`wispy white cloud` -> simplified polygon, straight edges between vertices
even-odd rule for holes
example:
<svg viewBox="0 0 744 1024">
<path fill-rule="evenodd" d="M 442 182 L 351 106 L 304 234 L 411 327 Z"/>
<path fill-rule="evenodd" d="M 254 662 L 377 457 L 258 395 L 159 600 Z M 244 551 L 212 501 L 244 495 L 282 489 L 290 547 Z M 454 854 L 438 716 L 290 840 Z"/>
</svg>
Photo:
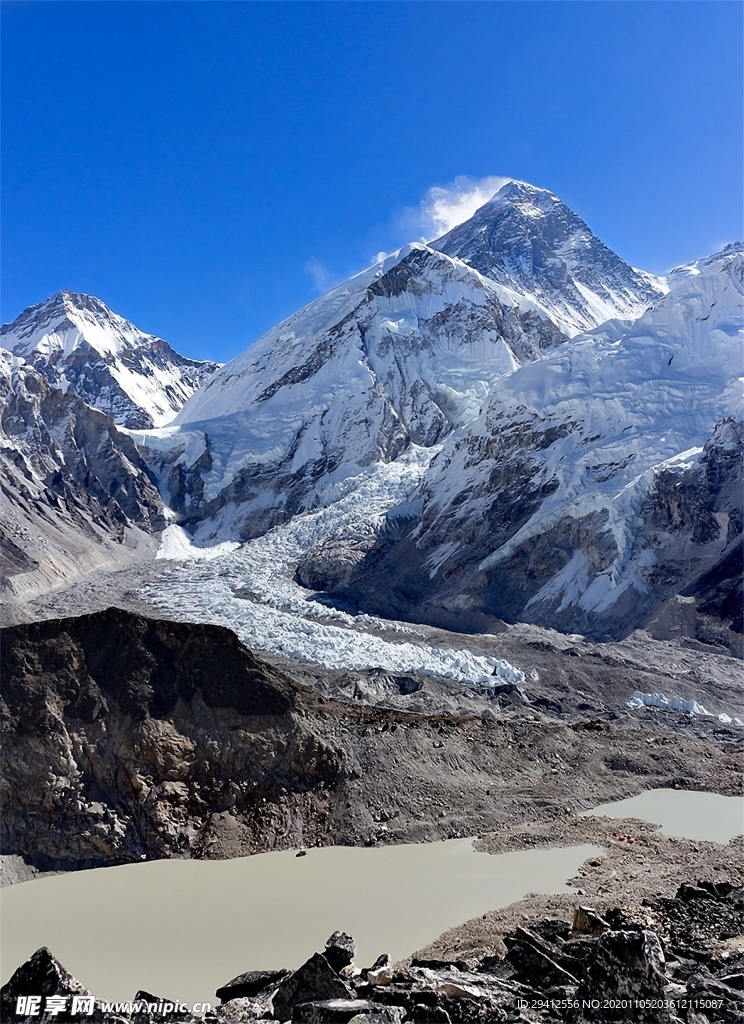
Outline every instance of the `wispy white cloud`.
<svg viewBox="0 0 744 1024">
<path fill-rule="evenodd" d="M 312 258 L 305 262 L 303 269 L 312 279 L 316 289 L 321 294 L 329 290 L 334 284 L 338 283 L 338 279 L 320 259 Z"/>
<path fill-rule="evenodd" d="M 489 176 L 478 179 L 461 174 L 448 184 L 434 186 L 429 189 L 417 208 L 408 206 L 400 213 L 399 228 L 408 231 L 411 236 L 428 242 L 439 237 L 467 220 L 502 187 L 513 179 L 501 176 Z"/>
<path fill-rule="evenodd" d="M 379 229 L 377 233 L 387 235 L 387 243 L 393 242 L 391 249 L 374 252 L 366 262 L 370 266 L 380 263 L 404 244 L 417 241 L 429 242 L 441 236 L 468 219 L 506 184 L 516 179 L 503 176 L 487 176 L 480 179 L 462 174 L 447 184 L 431 186 L 417 206 L 405 207 L 396 211 L 386 226 Z M 321 260 L 314 257 L 304 263 L 303 270 L 311 278 L 318 293 L 323 294 L 357 271 L 353 266 L 345 273 L 334 272 Z"/>
</svg>

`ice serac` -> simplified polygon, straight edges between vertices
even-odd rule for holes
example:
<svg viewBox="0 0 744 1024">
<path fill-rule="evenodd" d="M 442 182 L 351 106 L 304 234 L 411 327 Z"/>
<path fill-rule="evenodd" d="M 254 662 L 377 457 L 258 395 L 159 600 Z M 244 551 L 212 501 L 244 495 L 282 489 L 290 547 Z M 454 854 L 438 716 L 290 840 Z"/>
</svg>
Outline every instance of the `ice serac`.
<svg viewBox="0 0 744 1024">
<path fill-rule="evenodd" d="M 581 218 L 549 191 L 519 181 L 512 181 L 505 185 L 470 219 L 432 243 L 432 247 L 464 261 L 485 276 L 510 288 L 526 302 L 538 305 L 568 336 L 590 329 L 610 319 L 636 319 L 668 289 L 664 280 L 630 267 L 595 235 Z"/>
<path fill-rule="evenodd" d="M 467 428 L 451 436 L 433 460 L 421 486 L 422 511 L 398 542 L 369 553 L 348 587 L 378 597 L 371 606 L 379 611 L 383 577 L 387 602 L 398 600 L 397 611 L 434 619 L 443 609 L 470 617 L 481 613 L 601 636 L 619 636 L 656 619 L 673 602 L 721 621 L 721 640 L 729 629 L 741 633 L 742 462 L 744 431 L 741 391 L 743 326 L 744 256 L 739 246 L 729 246 L 721 253 L 671 274 L 671 290 L 631 326 L 615 321 L 582 335 L 537 362 L 519 368 L 496 383 L 481 416 Z"/>
<path fill-rule="evenodd" d="M 145 333 L 112 311 L 96 297 L 63 290 L 38 305 L 27 308 L 16 320 L 0 328 L 0 344 L 29 363 L 55 387 L 72 392 L 88 404 L 111 416 L 118 425 L 133 428 L 160 426 L 171 420 L 194 391 L 214 372 L 218 364 L 208 361 L 197 361 L 181 356 L 162 339 Z"/>
<path fill-rule="evenodd" d="M 270 331 L 243 355 L 220 369 L 186 404 L 170 427 L 137 435 L 152 465 L 158 468 L 169 503 L 188 523 L 215 517 L 231 520 L 237 537 L 255 536 L 297 513 L 334 499 L 349 480 L 370 466 L 398 459 L 411 445 L 434 447 L 451 432 L 476 418 L 497 379 L 567 340 L 546 315 L 520 307 L 514 294 L 458 260 L 419 244 L 411 245 L 328 293 Z"/>
</svg>

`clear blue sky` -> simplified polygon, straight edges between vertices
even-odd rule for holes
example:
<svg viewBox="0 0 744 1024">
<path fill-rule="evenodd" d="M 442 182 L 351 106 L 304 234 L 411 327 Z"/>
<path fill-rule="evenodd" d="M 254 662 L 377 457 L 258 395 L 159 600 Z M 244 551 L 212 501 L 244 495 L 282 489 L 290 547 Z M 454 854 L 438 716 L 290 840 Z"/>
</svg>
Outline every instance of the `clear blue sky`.
<svg viewBox="0 0 744 1024">
<path fill-rule="evenodd" d="M 742 234 L 742 8 L 738 2 L 375 2 L 63 2 L 7 2 L 2 11 L 3 83 L 3 321 L 62 287 L 94 294 L 147 331 L 160 334 L 187 355 L 228 359 L 319 292 L 317 288 L 363 268 L 377 252 L 402 245 L 415 228 L 410 215 L 430 188 L 463 176 L 509 175 L 550 188 L 573 207 L 607 243 L 633 264 L 656 272 L 699 256 Z"/>
</svg>

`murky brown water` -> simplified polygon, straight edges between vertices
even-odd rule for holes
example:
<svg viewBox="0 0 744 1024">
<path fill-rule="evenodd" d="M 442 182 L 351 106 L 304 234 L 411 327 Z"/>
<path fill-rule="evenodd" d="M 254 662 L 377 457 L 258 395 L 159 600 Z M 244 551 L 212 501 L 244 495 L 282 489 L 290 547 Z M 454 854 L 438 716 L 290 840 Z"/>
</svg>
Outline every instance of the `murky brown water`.
<svg viewBox="0 0 744 1024">
<path fill-rule="evenodd" d="M 567 892 L 566 882 L 586 859 L 600 851 L 593 846 L 509 853 L 495 856 L 474 851 L 468 839 L 426 844 L 363 849 L 340 847 L 310 850 L 304 858 L 285 851 L 220 862 L 163 861 L 77 872 L 22 883 L 2 889 L 0 942 L 3 982 L 39 946 L 46 945 L 94 993 L 108 999 L 131 999 L 139 988 L 190 1003 L 214 999 L 214 989 L 238 974 L 250 969 L 298 966 L 338 928 L 352 933 L 359 946 L 358 964 L 369 965 L 383 951 L 398 959 L 425 945 L 448 928 L 534 893 Z"/>
<path fill-rule="evenodd" d="M 704 840 L 725 844 L 738 835 L 744 834 L 744 800 L 712 793 L 669 789 L 646 790 L 635 797 L 599 806 L 581 816 L 600 815 L 616 818 L 632 817 L 641 819 L 661 826 L 661 832 L 694 840 Z"/>
</svg>

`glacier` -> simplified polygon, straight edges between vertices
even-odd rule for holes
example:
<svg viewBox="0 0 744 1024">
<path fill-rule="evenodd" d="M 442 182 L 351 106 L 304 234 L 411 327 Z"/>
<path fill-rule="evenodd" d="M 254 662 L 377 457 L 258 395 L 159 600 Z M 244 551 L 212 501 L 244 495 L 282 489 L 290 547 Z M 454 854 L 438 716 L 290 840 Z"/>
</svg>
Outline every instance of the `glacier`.
<svg viewBox="0 0 744 1024">
<path fill-rule="evenodd" d="M 397 461 L 375 466 L 341 485 L 335 499 L 320 509 L 301 515 L 228 553 L 219 555 L 206 565 L 196 560 L 143 587 L 139 596 L 168 617 L 183 621 L 207 622 L 231 628 L 249 648 L 295 658 L 330 668 L 351 669 L 382 669 L 397 672 L 413 672 L 474 684 L 525 683 L 525 673 L 505 660 L 475 655 L 466 650 L 440 648 L 424 642 L 413 627 L 366 615 L 354 616 L 312 600 L 315 595 L 294 581 L 297 560 L 330 535 L 362 529 L 373 518 L 384 516 L 411 496 L 433 453 L 415 446 Z"/>
</svg>

